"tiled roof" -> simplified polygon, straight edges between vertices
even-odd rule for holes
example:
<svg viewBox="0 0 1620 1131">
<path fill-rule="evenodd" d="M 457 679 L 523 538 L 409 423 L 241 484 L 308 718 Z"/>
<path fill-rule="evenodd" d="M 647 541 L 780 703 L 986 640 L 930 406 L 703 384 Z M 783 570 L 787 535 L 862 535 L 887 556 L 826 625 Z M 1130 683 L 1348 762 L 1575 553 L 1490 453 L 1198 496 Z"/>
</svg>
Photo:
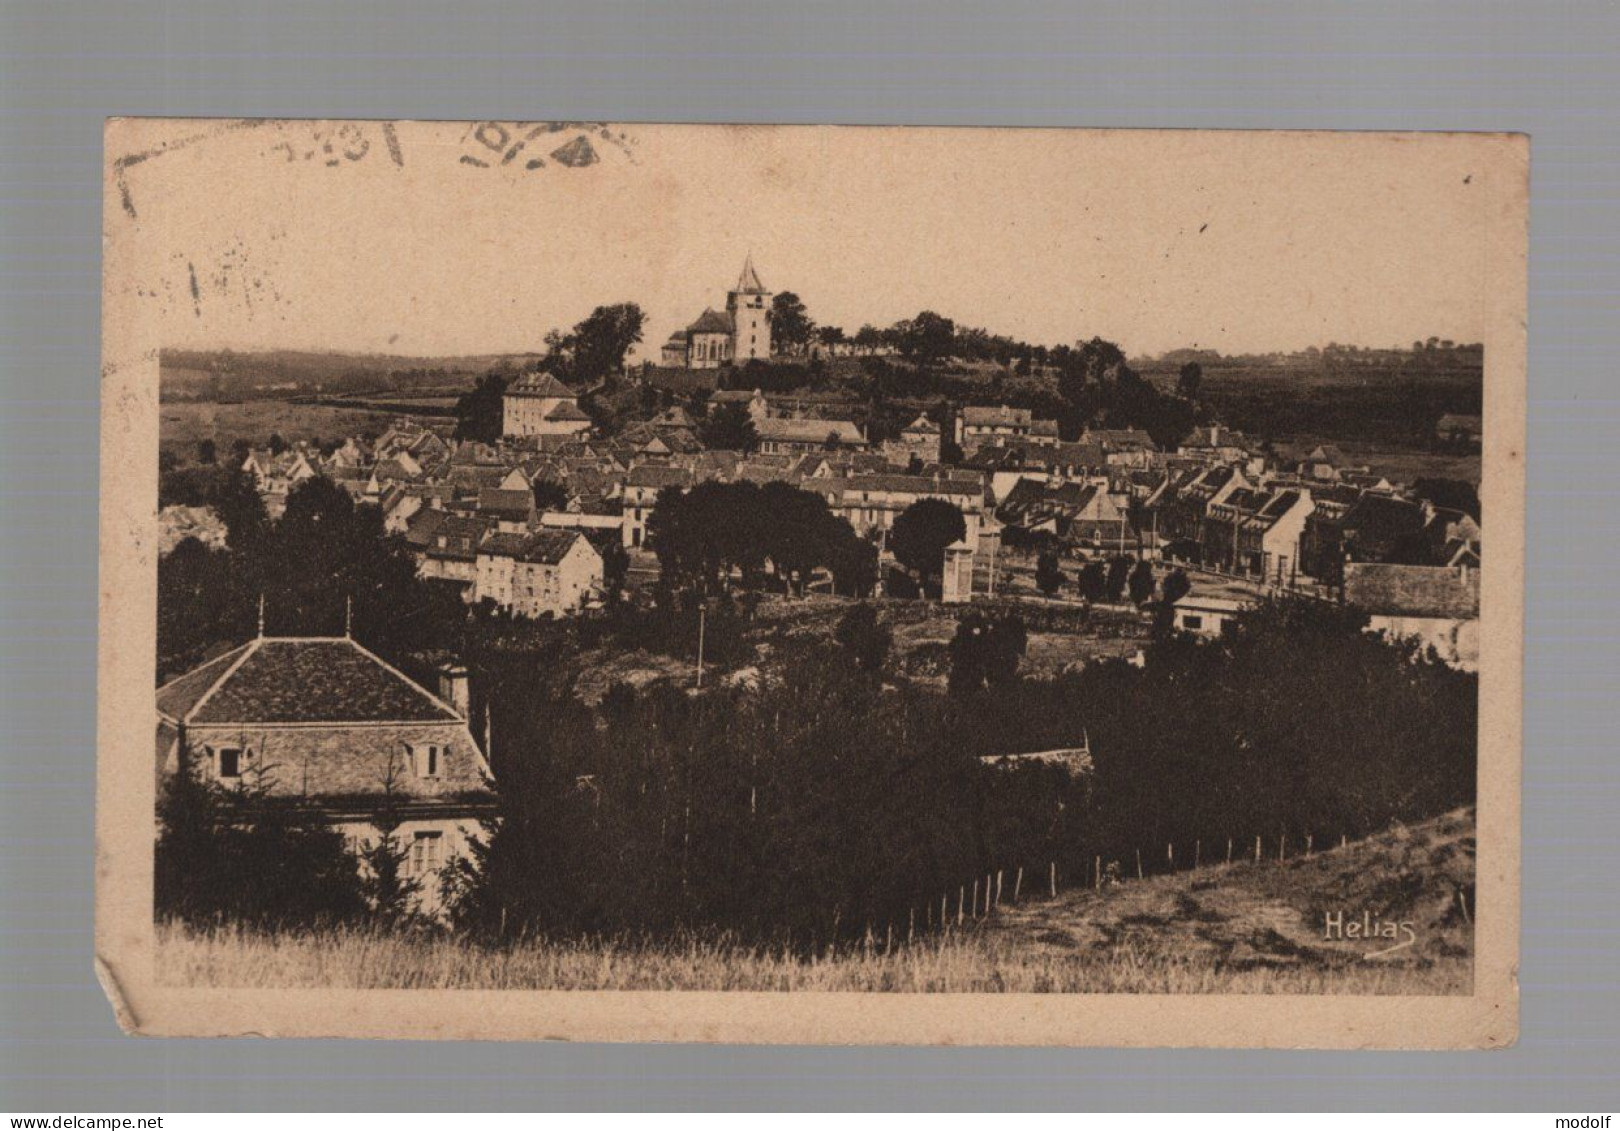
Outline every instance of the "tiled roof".
<svg viewBox="0 0 1620 1131">
<path fill-rule="evenodd" d="M 1448 619 L 1473 619 L 1479 616 L 1479 595 L 1476 572 L 1465 577 L 1462 571 L 1442 566 L 1423 566 L 1349 562 L 1344 566 L 1344 594 L 1346 602 L 1371 614 Z"/>
<path fill-rule="evenodd" d="M 1031 410 L 999 405 L 997 406 L 965 406 L 961 411 L 963 423 L 969 426 L 993 426 L 997 425 L 1010 426 L 1015 425 L 1030 426 L 1032 415 Z"/>
<path fill-rule="evenodd" d="M 847 420 L 798 419 L 768 418 L 756 422 L 756 432 L 762 441 L 810 443 L 823 442 L 831 438 L 842 444 L 864 444 L 864 439 L 857 425 Z"/>
<path fill-rule="evenodd" d="M 592 419 L 572 400 L 562 400 L 546 413 L 545 419 L 555 421 L 588 421 Z"/>
<path fill-rule="evenodd" d="M 574 398 L 574 392 L 549 373 L 531 373 L 514 382 L 506 391 L 506 395 L 548 398 Z"/>
<path fill-rule="evenodd" d="M 685 487 L 691 486 L 695 480 L 693 474 L 688 469 L 656 464 L 643 464 L 630 470 L 625 480 L 626 486 L 663 488 L 672 486 Z"/>
<path fill-rule="evenodd" d="M 734 331 L 734 322 L 729 314 L 716 311 L 712 309 L 707 309 L 692 323 L 687 328 L 687 334 L 692 335 L 703 333 L 722 333 L 729 334 Z"/>
<path fill-rule="evenodd" d="M 534 509 L 534 496 L 531 490 L 517 489 L 483 488 L 479 492 L 478 511 L 508 517 L 522 519 L 527 518 Z"/>
<path fill-rule="evenodd" d="M 528 534 L 496 533 L 486 538 L 478 551 L 481 555 L 510 557 L 541 564 L 558 564 L 582 535 L 576 531 L 563 529 L 546 529 Z"/>
<path fill-rule="evenodd" d="M 181 720 L 247 650 L 252 643 L 239 646 L 177 678 L 157 691 L 157 707 L 162 714 L 176 720 Z"/>
<path fill-rule="evenodd" d="M 186 723 L 259 725 L 264 724 L 459 721 L 459 717 L 450 707 L 349 638 L 260 638 L 171 682 L 157 692 L 158 710 L 173 720 Z"/>
</svg>

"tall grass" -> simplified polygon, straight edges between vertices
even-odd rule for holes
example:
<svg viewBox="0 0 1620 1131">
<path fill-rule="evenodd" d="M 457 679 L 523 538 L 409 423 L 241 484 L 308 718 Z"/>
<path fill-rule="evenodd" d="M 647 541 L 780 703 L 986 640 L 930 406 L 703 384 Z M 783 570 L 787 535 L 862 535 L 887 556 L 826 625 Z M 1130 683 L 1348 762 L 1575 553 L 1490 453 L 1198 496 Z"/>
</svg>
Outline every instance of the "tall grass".
<svg viewBox="0 0 1620 1131">
<path fill-rule="evenodd" d="M 257 933 L 230 926 L 202 931 L 165 923 L 158 927 L 159 980 L 170 985 L 243 988 L 487 989 L 613 990 L 1120 993 L 1444 994 L 1469 992 L 1471 964 L 1463 958 L 1416 968 L 1367 964 L 1240 969 L 1205 955 L 1176 955 L 1134 942 L 1103 949 L 1069 952 L 1029 947 L 1003 933 L 971 927 L 902 944 L 848 947 L 804 957 L 777 948 L 748 946 L 724 936 L 656 941 L 625 937 L 577 941 L 523 940 L 496 948 L 445 935 L 397 933 L 378 928 L 287 934 Z"/>
</svg>

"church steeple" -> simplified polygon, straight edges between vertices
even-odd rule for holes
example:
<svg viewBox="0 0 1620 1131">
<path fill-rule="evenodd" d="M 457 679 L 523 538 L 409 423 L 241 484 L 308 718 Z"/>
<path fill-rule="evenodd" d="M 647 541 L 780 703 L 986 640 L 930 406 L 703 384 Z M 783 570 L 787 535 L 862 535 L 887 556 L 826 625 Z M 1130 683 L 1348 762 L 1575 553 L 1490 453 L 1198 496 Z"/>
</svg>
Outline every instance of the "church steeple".
<svg viewBox="0 0 1620 1131">
<path fill-rule="evenodd" d="M 763 294 L 768 293 L 762 283 L 753 265 L 750 251 L 747 256 L 735 291 L 741 294 Z"/>
<path fill-rule="evenodd" d="M 755 270 L 750 252 L 747 256 L 736 287 L 727 296 L 727 311 L 732 321 L 732 360 L 740 363 L 755 359 L 769 360 L 771 353 L 771 338 L 770 319 L 771 293 L 767 291 Z"/>
</svg>

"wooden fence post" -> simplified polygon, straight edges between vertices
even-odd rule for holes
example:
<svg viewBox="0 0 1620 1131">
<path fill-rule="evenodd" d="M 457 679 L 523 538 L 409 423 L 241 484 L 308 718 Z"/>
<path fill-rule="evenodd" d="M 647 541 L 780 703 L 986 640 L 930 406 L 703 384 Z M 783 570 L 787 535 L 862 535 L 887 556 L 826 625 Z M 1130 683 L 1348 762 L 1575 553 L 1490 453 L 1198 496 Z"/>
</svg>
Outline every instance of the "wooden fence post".
<svg viewBox="0 0 1620 1131">
<path fill-rule="evenodd" d="M 1175 872 L 1174 852 L 1173 841 L 1167 844 L 1167 862 L 1168 868 L 1171 873 Z"/>
<path fill-rule="evenodd" d="M 1313 835 L 1307 833 L 1306 841 L 1305 854 L 1306 858 L 1312 855 L 1313 845 Z"/>
<path fill-rule="evenodd" d="M 1226 864 L 1230 865 L 1232 861 L 1233 851 L 1233 840 L 1229 837 L 1227 841 L 1226 860 Z"/>
<path fill-rule="evenodd" d="M 979 918 L 979 880 L 975 878 L 972 885 L 972 900 L 971 905 L 974 919 Z"/>
<path fill-rule="evenodd" d="M 1135 854 L 1136 872 L 1139 880 L 1144 879 L 1140 850 L 1141 849 L 1137 848 L 1134 850 Z"/>
<path fill-rule="evenodd" d="M 913 941 L 915 933 L 915 909 L 912 907 L 908 909 L 908 918 L 907 941 L 908 945 Z"/>
<path fill-rule="evenodd" d="M 1095 882 L 1095 890 L 1101 891 L 1102 870 L 1101 869 L 1100 854 L 1094 858 Z"/>
<path fill-rule="evenodd" d="M 959 898 L 957 916 L 957 925 L 962 925 L 964 918 L 966 885 L 959 887 Z"/>
<path fill-rule="evenodd" d="M 1279 863 L 1285 859 L 1286 849 L 1286 832 L 1281 834 L 1279 841 L 1279 853 L 1278 857 Z"/>
<path fill-rule="evenodd" d="M 1260 863 L 1262 858 L 1262 839 L 1258 834 L 1255 839 L 1255 862 L 1257 866 Z"/>
<path fill-rule="evenodd" d="M 1051 861 L 1049 865 L 1049 883 L 1051 896 L 1055 898 L 1057 894 L 1057 877 L 1055 861 Z"/>
<path fill-rule="evenodd" d="M 1015 904 L 1018 902 L 1021 889 L 1022 878 L 1024 869 L 1021 865 L 1016 871 L 1013 898 Z"/>
<path fill-rule="evenodd" d="M 1347 834 L 1341 834 L 1340 848 L 1343 849 L 1347 847 Z"/>
<path fill-rule="evenodd" d="M 1201 839 L 1195 839 L 1195 854 L 1193 867 L 1195 871 L 1200 867 L 1201 861 Z"/>
</svg>

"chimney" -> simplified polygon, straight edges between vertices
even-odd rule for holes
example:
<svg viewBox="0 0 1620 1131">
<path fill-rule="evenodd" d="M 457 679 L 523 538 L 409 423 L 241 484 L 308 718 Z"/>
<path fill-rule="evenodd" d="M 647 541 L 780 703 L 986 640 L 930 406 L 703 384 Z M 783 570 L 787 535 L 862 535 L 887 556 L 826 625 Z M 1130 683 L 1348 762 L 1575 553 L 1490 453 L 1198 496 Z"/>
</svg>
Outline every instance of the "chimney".
<svg viewBox="0 0 1620 1131">
<path fill-rule="evenodd" d="M 465 665 L 453 661 L 443 664 L 439 669 L 439 697 L 449 704 L 464 719 L 469 716 L 470 700 L 468 670 Z"/>
</svg>

